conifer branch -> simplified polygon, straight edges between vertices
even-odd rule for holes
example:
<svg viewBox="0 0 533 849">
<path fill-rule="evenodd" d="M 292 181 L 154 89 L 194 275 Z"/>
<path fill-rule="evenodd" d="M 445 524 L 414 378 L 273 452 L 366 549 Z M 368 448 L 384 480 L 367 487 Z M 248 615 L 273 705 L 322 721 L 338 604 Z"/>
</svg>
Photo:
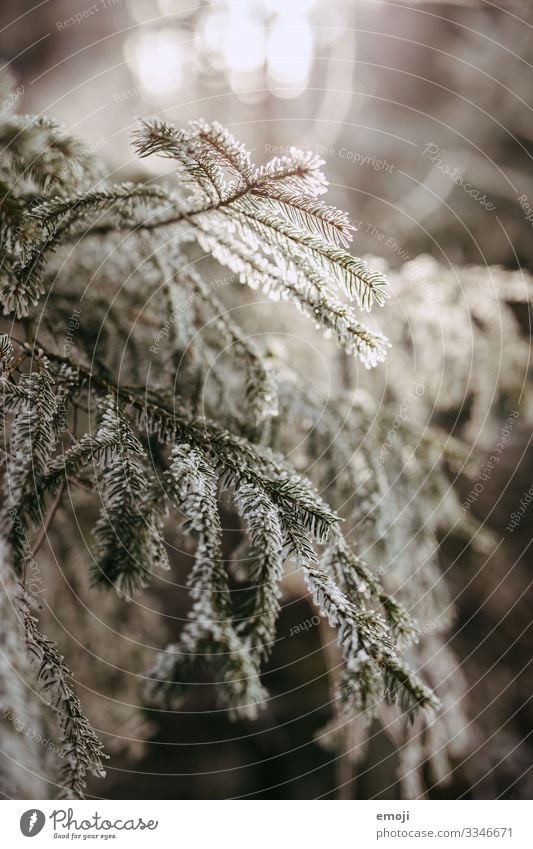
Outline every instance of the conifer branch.
<svg viewBox="0 0 533 849">
<path fill-rule="evenodd" d="M 103 428 L 110 433 L 111 456 L 101 476 L 102 508 L 95 530 L 97 562 L 93 570 L 93 583 L 98 584 L 111 584 L 128 599 L 138 590 L 147 585 L 149 575 L 156 567 L 169 569 L 162 533 L 162 518 L 151 496 L 151 488 L 143 467 L 144 449 L 132 430 L 115 399 L 109 397 L 104 404 Z"/>
<path fill-rule="evenodd" d="M 82 710 L 80 702 L 72 687 L 72 674 L 66 665 L 55 644 L 39 631 L 37 620 L 31 612 L 29 598 L 24 593 L 19 596 L 19 606 L 26 644 L 30 657 L 37 668 L 37 677 L 47 698 L 48 702 L 54 709 L 60 731 L 64 759 L 62 766 L 60 780 L 62 788 L 61 798 L 83 798 L 86 784 L 86 774 L 90 773 L 101 778 L 105 776 L 102 760 L 108 756 L 104 754 L 102 745 Z"/>
<path fill-rule="evenodd" d="M 336 628 L 338 642 L 346 664 L 342 700 L 350 704 L 357 711 L 371 709 L 375 711 L 379 702 L 372 702 L 378 692 L 383 692 L 386 700 L 393 703 L 400 698 L 403 709 L 413 715 L 416 708 L 421 707 L 433 710 L 440 706 L 432 692 L 420 682 L 412 672 L 396 655 L 384 619 L 371 611 L 360 611 L 345 596 L 329 576 L 311 567 L 305 569 L 309 588 L 317 605 L 328 620 L 331 626 Z M 383 679 L 383 686 L 378 688 L 375 679 Z"/>
<path fill-rule="evenodd" d="M 181 631 L 158 657 L 150 674 L 146 693 L 152 704 L 175 707 L 198 686 L 213 686 L 219 703 L 237 715 L 254 716 L 267 699 L 260 671 L 276 640 L 285 561 L 291 557 L 303 569 L 316 602 L 337 632 L 345 670 L 338 698 L 353 715 L 374 711 L 381 701 L 398 701 L 409 713 L 436 705 L 432 695 L 399 657 L 402 640 L 415 635 L 406 611 L 348 545 L 340 529 L 340 516 L 321 496 L 316 486 L 273 450 L 276 434 L 291 426 L 287 396 L 304 397 L 296 383 L 280 379 L 284 364 L 268 358 L 238 325 L 206 277 L 199 251 L 230 269 L 240 282 L 277 300 L 287 301 L 369 369 L 385 358 L 388 340 L 359 321 L 359 313 L 386 301 L 385 277 L 348 252 L 355 228 L 345 213 L 320 200 L 327 188 L 320 157 L 294 148 L 264 165 L 255 165 L 248 150 L 222 124 L 196 121 L 183 130 L 158 120 L 143 121 L 133 140 L 139 158 L 155 154 L 173 160 L 175 184 L 111 183 L 91 156 L 51 122 L 8 118 L 0 129 L 0 140 L 9 148 L 0 167 L 0 192 L 6 197 L 0 213 L 0 300 L 6 317 L 23 321 L 25 344 L 0 335 L 0 389 L 10 437 L 3 486 L 7 501 L 0 514 L 0 528 L 14 571 L 20 575 L 29 548 L 24 533 L 40 526 L 40 538 L 57 530 L 48 523 L 72 480 L 101 496 L 100 512 L 94 528 L 92 582 L 132 598 L 159 568 L 170 568 L 164 531 L 195 538 L 195 549 L 188 582 L 193 605 Z M 28 647 L 57 709 L 69 755 L 62 782 L 68 795 L 82 795 L 87 772 L 101 773 L 102 750 L 72 690 L 70 674 L 53 643 L 40 633 L 25 596 L 20 605 Z M 246 588 L 235 592 L 223 554 L 225 539 L 218 508 L 222 488 L 231 495 L 227 509 L 239 520 L 247 556 L 238 566 Z M 61 350 L 58 343 L 75 297 L 83 302 L 83 315 Z M 332 467 L 352 461 L 353 441 L 328 452 Z M 213 373 L 217 389 L 205 402 L 206 417 L 198 415 L 202 393 Z M 337 434 L 337 418 L 330 416 L 324 428 L 330 442 Z M 359 460 L 370 478 L 380 476 L 363 452 Z M 107 260 L 95 271 L 95 256 L 108 250 Z M 46 293 L 45 321 L 36 312 Z M 170 338 L 161 366 L 154 360 Z M 293 415 L 313 407 L 305 399 Z M 185 315 L 177 316 L 180 299 L 187 305 Z M 159 330 L 156 345 L 148 335 Z"/>
<path fill-rule="evenodd" d="M 194 565 L 189 577 L 189 584 L 195 602 L 178 644 L 168 647 L 152 671 L 148 692 L 152 700 L 169 704 L 177 704 L 187 692 L 187 676 L 193 674 L 197 665 L 206 664 L 216 679 L 225 682 L 221 700 L 236 713 L 253 716 L 264 695 L 258 676 L 258 668 L 253 664 L 248 646 L 237 636 L 232 619 L 232 605 L 227 573 L 221 555 L 221 531 L 216 496 L 217 476 L 206 455 L 186 444 L 173 448 L 172 460 L 165 482 L 166 495 L 185 516 L 188 529 L 199 536 Z"/>
<path fill-rule="evenodd" d="M 252 652 L 259 662 L 270 655 L 275 637 L 276 625 L 280 609 L 281 584 L 286 546 L 279 515 L 273 503 L 248 484 L 243 484 L 235 491 L 235 503 L 239 514 L 245 524 L 250 541 L 248 556 L 251 570 L 247 577 L 252 584 L 253 600 L 247 615 L 237 623 L 237 630 L 250 644 Z"/>
</svg>

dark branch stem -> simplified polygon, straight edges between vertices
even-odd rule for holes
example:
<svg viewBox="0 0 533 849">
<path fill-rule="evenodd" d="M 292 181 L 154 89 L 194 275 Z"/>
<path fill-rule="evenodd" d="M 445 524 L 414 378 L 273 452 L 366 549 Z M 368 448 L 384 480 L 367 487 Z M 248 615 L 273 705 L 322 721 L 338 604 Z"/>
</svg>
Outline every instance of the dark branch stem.
<svg viewBox="0 0 533 849">
<path fill-rule="evenodd" d="M 139 222 L 132 226 L 121 222 L 106 224 L 91 228 L 70 238 L 69 241 L 76 239 L 102 235 L 123 230 L 129 230 L 133 233 L 143 230 L 153 230 L 163 227 L 188 221 L 193 227 L 195 216 L 229 206 L 235 201 L 249 194 L 253 194 L 255 188 L 259 188 L 261 181 L 254 183 L 247 183 L 231 195 L 214 202 L 210 203 L 199 209 L 188 212 L 183 212 L 166 219 Z M 300 166 L 285 173 L 283 177 L 302 176 L 305 172 Z M 276 178 L 270 178 L 270 183 Z"/>
<path fill-rule="evenodd" d="M 260 447 L 241 436 L 222 430 L 215 424 L 207 419 L 193 418 L 187 410 L 176 408 L 172 409 L 144 395 L 142 396 L 134 389 L 120 385 L 103 377 L 63 356 L 46 351 L 36 339 L 33 346 L 22 343 L 29 356 L 34 356 L 39 353 L 54 361 L 71 366 L 86 378 L 90 385 L 131 405 L 142 413 L 151 413 L 165 423 L 166 427 L 174 433 L 177 439 L 188 439 L 224 457 L 223 463 L 227 470 L 241 475 L 261 488 L 277 503 L 289 503 L 292 509 L 299 509 L 299 504 L 294 502 L 294 497 L 269 476 L 272 472 L 285 478 L 288 473 L 295 474 L 294 470 L 272 456 L 265 460 L 259 452 Z M 340 518 L 325 505 L 306 505 L 306 511 L 316 521 L 321 522 L 330 527 L 339 522 Z M 237 459 L 230 454 L 232 449 L 246 455 L 254 467 L 243 468 L 242 459 Z"/>
<path fill-rule="evenodd" d="M 63 482 L 60 487 L 55 497 L 47 517 L 32 551 L 32 558 L 34 558 L 42 545 L 49 531 L 55 515 L 60 504 L 61 498 L 62 498 L 65 486 L 65 482 Z"/>
</svg>

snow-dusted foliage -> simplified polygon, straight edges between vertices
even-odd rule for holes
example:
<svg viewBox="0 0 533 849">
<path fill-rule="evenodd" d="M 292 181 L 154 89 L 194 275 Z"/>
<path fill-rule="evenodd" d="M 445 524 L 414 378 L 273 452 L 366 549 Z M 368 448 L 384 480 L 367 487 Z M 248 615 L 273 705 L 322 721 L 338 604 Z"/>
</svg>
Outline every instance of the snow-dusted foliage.
<svg viewBox="0 0 533 849">
<path fill-rule="evenodd" d="M 102 590 L 115 586 L 124 602 L 172 565 L 166 534 L 170 526 L 196 543 L 189 583 L 193 604 L 187 622 L 151 669 L 145 695 L 152 705 L 177 705 L 198 680 L 215 682 L 219 703 L 236 715 L 254 716 L 267 698 L 260 674 L 275 637 L 286 560 L 303 569 L 312 598 L 337 633 L 344 668 L 338 698 L 345 716 L 373 715 L 394 702 L 413 719 L 420 707 L 430 716 L 439 701 L 402 658 L 404 645 L 416 639 L 416 629 L 406 609 L 381 582 L 380 571 L 362 562 L 342 531 L 338 492 L 327 503 L 313 483 L 284 458 L 291 441 L 278 438 L 305 406 L 313 407 L 313 385 L 299 387 L 244 331 L 215 294 L 214 259 L 243 283 L 293 305 L 368 369 L 383 360 L 388 343 L 383 335 L 360 322 L 359 314 L 386 300 L 385 277 L 346 251 L 354 232 L 345 214 L 319 200 L 327 186 L 318 157 L 295 149 L 263 166 L 254 165 L 247 150 L 221 125 L 198 122 L 183 131 L 157 121 L 143 122 L 133 141 L 139 156 L 161 155 L 173 161 L 174 173 L 164 182 L 110 184 L 92 158 L 50 121 L 10 117 L 0 131 L 7 151 L 0 168 L 2 186 L 0 300 L 13 332 L 0 338 L 3 369 L 1 380 L 6 436 L 1 527 L 7 563 L 21 586 L 18 608 L 28 647 L 57 712 L 62 744 L 68 756 L 59 780 L 65 794 L 82 795 L 86 773 L 102 774 L 101 748 L 72 689 L 70 674 L 54 645 L 41 634 L 26 597 L 27 563 L 53 528 L 56 512 L 68 520 L 67 490 L 78 487 L 89 492 L 100 513 L 92 525 L 90 580 Z M 224 504 L 239 520 L 244 540 L 238 571 L 224 553 L 220 493 L 230 494 Z M 339 438 L 342 403 L 324 408 L 324 427 L 332 429 L 331 456 L 341 460 L 353 450 Z M 364 504 L 380 489 L 383 472 L 371 450 L 359 458 L 371 478 Z M 244 594 L 231 591 L 238 572 L 246 585 Z"/>
<path fill-rule="evenodd" d="M 374 693 L 380 724 L 397 751 L 399 777 L 404 797 L 423 796 L 428 774 L 432 783 L 449 781 L 454 765 L 475 741 L 475 730 L 467 712 L 467 688 L 460 664 L 450 645 L 454 622 L 454 607 L 439 557 L 441 539 L 451 538 L 484 560 L 499 542 L 474 517 L 477 494 L 503 457 L 513 427 L 530 430 L 533 416 L 529 400 L 529 314 L 533 292 L 533 281 L 527 273 L 496 268 L 444 266 L 424 255 L 394 271 L 376 256 L 367 260 L 386 273 L 397 308 L 386 309 L 381 321 L 393 346 L 385 377 L 381 371 L 356 376 L 347 359 L 340 360 L 338 386 L 345 379 L 345 388 L 332 393 L 328 380 L 296 389 L 308 366 L 304 355 L 293 346 L 278 371 L 279 422 L 276 438 L 290 449 L 300 469 L 312 468 L 314 483 L 345 519 L 343 538 L 332 535 L 321 561 L 322 571 L 333 576 L 339 589 L 352 600 L 389 591 L 389 600 L 379 597 L 383 614 L 389 606 L 389 628 L 405 646 L 405 657 L 414 669 L 421 670 L 443 705 L 435 716 L 420 713 L 407 733 L 398 716 Z M 317 740 L 338 752 L 339 748 L 356 762 L 368 756 L 369 714 L 355 716 L 349 701 L 360 694 L 344 673 L 338 680 L 341 709 Z M 318 360 L 325 359 L 332 369 L 339 366 L 327 353 L 328 341 L 318 340 Z M 278 326 L 282 334 L 292 327 L 290 316 L 283 316 Z"/>
</svg>

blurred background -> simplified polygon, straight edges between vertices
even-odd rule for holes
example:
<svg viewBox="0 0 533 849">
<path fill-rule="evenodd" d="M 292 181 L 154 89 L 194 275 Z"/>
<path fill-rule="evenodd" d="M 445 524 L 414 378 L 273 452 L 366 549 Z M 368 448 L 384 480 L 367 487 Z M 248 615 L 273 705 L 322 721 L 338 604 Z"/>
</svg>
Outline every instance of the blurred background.
<svg viewBox="0 0 533 849">
<path fill-rule="evenodd" d="M 428 270 L 401 277 L 400 269 L 423 253 L 448 293 L 455 292 L 456 267 L 476 265 L 477 297 L 494 286 L 494 266 L 521 273 L 527 291 L 533 264 L 532 214 L 533 200 L 533 5 L 528 2 L 387 2 L 379 0 L 96 0 L 56 0 L 42 3 L 2 0 L 0 55 L 16 80 L 17 111 L 55 117 L 105 161 L 118 180 L 143 174 L 129 144 L 136 117 L 156 116 L 180 125 L 195 117 L 221 121 L 249 146 L 257 163 L 283 152 L 289 144 L 312 149 L 322 156 L 331 186 L 331 202 L 349 210 L 358 227 L 353 252 L 380 256 L 407 289 L 432 283 Z M 279 643 L 267 673 L 273 706 L 255 723 L 231 723 L 207 702 L 177 716 L 151 715 L 113 732 L 106 721 L 96 722 L 114 756 L 105 783 L 90 787 L 94 795 L 121 798 L 329 798 L 338 779 L 334 754 L 312 740 L 330 718 L 328 681 L 317 628 L 302 629 L 288 640 L 291 629 L 315 615 L 305 598 L 294 598 L 282 614 Z M 428 795 L 471 798 L 529 798 L 533 791 L 531 678 L 528 664 L 533 646 L 529 607 L 531 518 L 526 515 L 517 530 L 481 558 L 459 538 L 447 533 L 439 553 L 457 613 L 452 644 L 468 686 L 468 712 L 475 726 L 470 752 L 458 757 L 446 787 L 432 784 Z M 512 316 L 508 337 L 495 339 L 496 370 L 484 372 L 485 360 L 477 368 L 478 385 L 464 387 L 457 362 L 431 400 L 437 424 L 449 433 L 466 436 L 481 458 L 490 452 L 512 407 L 510 384 L 524 385 L 529 376 L 530 305 L 527 298 L 505 297 Z M 513 429 L 504 457 L 471 510 L 499 539 L 517 502 L 533 481 L 530 430 L 523 416 Z M 371 754 L 354 771 L 351 794 L 363 798 L 397 796 L 392 743 L 376 731 Z M 80 696 L 94 701 L 92 715 L 113 710 L 109 702 L 135 700 L 135 679 L 124 688 L 117 659 L 99 674 L 100 693 L 91 692 L 89 669 L 106 647 L 94 645 L 86 679 L 79 673 Z M 82 647 L 66 647 L 65 633 L 76 633 L 76 615 L 67 613 L 51 627 L 77 670 Z M 451 348 L 455 321 L 463 320 L 470 336 L 489 319 L 452 309 L 455 295 L 449 298 Z M 484 378 L 488 392 L 474 429 L 468 430 L 469 408 L 480 395 Z M 177 594 L 165 602 L 177 615 L 185 615 L 188 600 Z M 379 329 L 394 337 L 394 317 L 379 314 Z M 520 340 L 522 359 L 509 361 L 501 353 L 515 345 Z M 443 374 L 444 347 L 439 338 L 433 367 Z M 157 174 L 165 162 L 144 160 L 142 171 Z M 416 316 L 423 326 L 429 305 L 423 301 Z M 165 644 L 165 623 L 160 634 L 150 634 L 150 641 Z M 417 350 L 431 352 L 430 332 Z"/>
<path fill-rule="evenodd" d="M 124 170 L 132 160 L 129 139 L 136 116 L 157 115 L 179 123 L 200 116 L 223 120 L 254 149 L 257 160 L 268 158 L 270 146 L 305 145 L 322 153 L 339 202 L 352 207 L 355 219 L 364 218 L 359 238 L 361 249 L 377 252 L 382 232 L 397 243 L 381 246 L 389 259 L 401 261 L 424 250 L 459 261 L 517 264 L 532 262 L 530 228 L 517 213 L 517 197 L 533 195 L 531 164 L 531 8 L 528 2 L 484 3 L 473 0 L 451 3 L 393 3 L 376 0 L 292 0 L 233 0 L 217 3 L 169 0 L 102 0 L 92 5 L 57 1 L 38 5 L 4 0 L 0 50 L 24 87 L 20 108 L 31 113 L 47 112 L 68 126 L 116 168 Z M 489 204 L 499 222 L 489 229 L 484 205 Z M 459 175 L 467 175 L 471 196 L 454 182 Z M 371 223 L 379 233 L 366 232 Z"/>
</svg>

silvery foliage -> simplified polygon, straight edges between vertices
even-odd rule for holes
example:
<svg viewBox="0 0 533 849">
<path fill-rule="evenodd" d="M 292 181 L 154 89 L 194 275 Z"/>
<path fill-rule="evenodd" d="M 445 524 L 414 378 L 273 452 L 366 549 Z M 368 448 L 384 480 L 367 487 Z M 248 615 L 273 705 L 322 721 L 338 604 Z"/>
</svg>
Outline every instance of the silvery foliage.
<svg viewBox="0 0 533 849">
<path fill-rule="evenodd" d="M 195 122 L 183 131 L 155 120 L 142 123 L 133 140 L 138 156 L 160 155 L 173 161 L 174 173 L 164 181 L 114 184 L 106 179 L 103 167 L 50 120 L 11 116 L 2 124 L 1 304 L 14 333 L 1 336 L 3 410 L 7 437 L 1 531 L 6 553 L 1 567 L 21 585 L 14 599 L 38 676 L 55 711 L 68 760 L 59 781 L 65 795 L 82 796 L 87 772 L 103 775 L 102 749 L 73 690 L 71 676 L 55 645 L 42 634 L 25 587 L 28 553 L 24 540 L 40 528 L 48 532 L 71 484 L 93 491 L 101 510 L 93 528 L 91 581 L 130 600 L 161 571 L 171 569 L 165 532 L 179 517 L 182 535 L 197 540 L 189 582 L 193 605 L 186 625 L 152 668 L 146 696 L 155 705 L 176 706 L 200 676 L 215 682 L 219 700 L 233 715 L 254 717 L 267 698 L 260 676 L 275 637 L 284 565 L 288 560 L 303 570 L 312 598 L 336 632 L 345 667 L 338 697 L 347 716 L 375 713 L 381 704 L 398 702 L 410 717 L 439 703 L 401 657 L 402 641 L 415 640 L 416 629 L 402 605 L 393 598 L 342 535 L 340 517 L 305 476 L 294 470 L 268 436 L 283 415 L 283 389 L 270 360 L 225 311 L 198 251 L 227 267 L 242 283 L 293 304 L 368 369 L 383 360 L 388 342 L 382 334 L 363 325 L 357 315 L 386 300 L 385 277 L 346 251 L 354 232 L 345 214 L 319 200 L 327 187 L 318 157 L 297 149 L 260 167 L 253 164 L 247 150 L 222 125 Z M 219 508 L 220 488 L 229 491 L 247 544 L 244 602 L 239 603 L 231 589 L 232 574 L 221 549 L 224 535 Z M 72 308 L 83 302 L 82 319 L 73 340 L 61 345 Z M 155 370 L 147 352 L 155 349 L 159 359 Z"/>
</svg>

